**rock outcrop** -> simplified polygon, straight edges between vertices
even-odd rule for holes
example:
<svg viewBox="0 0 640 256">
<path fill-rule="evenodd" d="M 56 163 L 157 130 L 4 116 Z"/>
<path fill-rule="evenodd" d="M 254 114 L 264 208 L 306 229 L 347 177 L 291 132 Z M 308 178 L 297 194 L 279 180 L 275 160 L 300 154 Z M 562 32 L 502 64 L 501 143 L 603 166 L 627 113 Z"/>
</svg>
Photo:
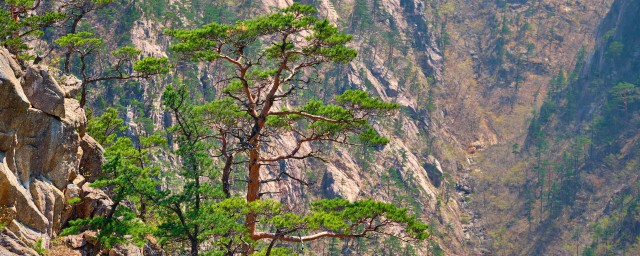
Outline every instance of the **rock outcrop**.
<svg viewBox="0 0 640 256">
<path fill-rule="evenodd" d="M 104 150 L 101 145 L 90 136 L 83 136 L 80 142 L 80 146 L 83 151 L 81 162 L 81 174 L 90 182 L 95 180 L 101 172 L 102 164 L 106 161 L 103 155 Z"/>
<path fill-rule="evenodd" d="M 425 169 L 432 184 L 436 187 L 440 187 L 442 182 L 443 176 L 444 174 L 440 163 L 437 158 L 431 155 L 428 155 L 424 165 L 424 169 Z"/>
<path fill-rule="evenodd" d="M 45 66 L 40 65 L 36 66 L 28 66 L 22 87 L 27 97 L 33 106 L 34 107 L 48 114 L 63 118 L 65 115 L 64 100 L 65 93 L 50 73 L 49 69 Z"/>
<path fill-rule="evenodd" d="M 85 133 L 87 121 L 83 110 L 75 99 L 65 97 L 65 92 L 45 66 L 28 66 L 24 71 L 6 49 L 0 48 L 0 122 L 0 255 L 38 255 L 32 248 L 48 248 L 52 237 L 57 235 L 70 216 L 85 217 L 80 214 L 71 214 L 77 206 L 70 206 L 67 200 L 71 197 L 91 195 L 96 191 L 87 192 L 83 191 L 85 179 L 79 175 L 84 151 L 88 152 L 90 158 L 84 162 L 94 174 L 99 171 L 100 162 L 96 166 L 92 163 L 101 153 L 99 145 Z M 92 205 L 87 196 L 81 205 Z M 70 96 L 74 93 L 70 89 L 66 94 Z M 83 150 L 82 143 L 90 145 Z"/>
</svg>

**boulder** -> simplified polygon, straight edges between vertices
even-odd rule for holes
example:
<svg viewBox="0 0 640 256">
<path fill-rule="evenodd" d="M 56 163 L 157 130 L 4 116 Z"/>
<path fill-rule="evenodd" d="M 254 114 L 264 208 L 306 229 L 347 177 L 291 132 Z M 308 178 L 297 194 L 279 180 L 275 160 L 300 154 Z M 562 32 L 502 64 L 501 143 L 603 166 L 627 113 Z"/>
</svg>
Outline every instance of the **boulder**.
<svg viewBox="0 0 640 256">
<path fill-rule="evenodd" d="M 23 89 L 28 99 L 34 107 L 43 111 L 46 113 L 62 118 L 65 116 L 64 100 L 65 93 L 55 80 L 51 75 L 49 69 L 45 66 L 36 65 L 38 66 L 28 66 L 25 77 L 25 81 L 23 85 Z"/>
<path fill-rule="evenodd" d="M 15 218 L 10 223 L 17 221 L 35 230 L 45 234 L 48 229 L 50 224 L 48 219 L 42 214 L 35 204 L 30 194 L 23 185 L 19 182 L 17 178 L 8 168 L 5 163 L 3 164 L 4 155 L 0 153 L 0 206 L 7 208 L 15 207 L 16 214 Z M 14 228 L 19 226 L 14 225 L 9 225 L 10 229 L 15 232 L 20 232 Z"/>
<path fill-rule="evenodd" d="M 110 256 L 144 256 L 142 248 L 130 244 L 128 245 L 116 245 L 114 248 L 110 249 L 107 255 Z"/>
<path fill-rule="evenodd" d="M 13 125 L 17 131 L 18 143 L 14 148 L 15 153 L 16 171 L 21 174 L 21 181 L 27 180 L 26 175 L 35 177 L 41 175 L 54 184 L 58 189 L 63 190 L 69 182 L 73 180 L 78 174 L 80 159 L 78 155 L 79 143 L 79 139 L 76 127 L 66 124 L 60 120 L 49 115 L 37 109 L 30 108 L 24 115 L 15 116 L 12 121 L 14 121 Z"/>
<path fill-rule="evenodd" d="M 86 231 L 82 233 L 82 235 L 86 242 L 92 245 L 96 246 L 98 243 L 98 239 L 97 235 L 95 231 Z"/>
<path fill-rule="evenodd" d="M 473 185 L 475 182 L 471 175 L 467 174 L 463 174 L 459 181 L 457 182 L 455 186 L 456 190 L 457 191 L 464 194 L 470 194 L 474 192 Z"/>
<path fill-rule="evenodd" d="M 166 255 L 165 251 L 161 249 L 160 245 L 157 242 L 153 237 L 146 237 L 149 239 L 147 243 L 143 246 L 143 255 L 148 255 L 161 256 Z"/>
<path fill-rule="evenodd" d="M 82 158 L 80 164 L 80 173 L 84 176 L 87 181 L 92 182 L 98 178 L 102 172 L 102 166 L 106 161 L 103 155 L 104 151 L 102 147 L 95 139 L 88 135 L 84 135 L 80 141 L 80 147 L 82 148 L 83 152 Z"/>
<path fill-rule="evenodd" d="M 106 216 L 114 203 L 104 191 L 91 187 L 89 183 L 84 183 L 82 187 L 83 194 L 81 203 L 76 207 L 75 216 L 78 218 L 85 218 L 97 216 Z"/>
<path fill-rule="evenodd" d="M 79 235 L 70 235 L 65 237 L 66 243 L 68 246 L 74 249 L 77 249 L 82 247 L 86 245 L 87 243 L 82 234 L 77 234 Z"/>
</svg>

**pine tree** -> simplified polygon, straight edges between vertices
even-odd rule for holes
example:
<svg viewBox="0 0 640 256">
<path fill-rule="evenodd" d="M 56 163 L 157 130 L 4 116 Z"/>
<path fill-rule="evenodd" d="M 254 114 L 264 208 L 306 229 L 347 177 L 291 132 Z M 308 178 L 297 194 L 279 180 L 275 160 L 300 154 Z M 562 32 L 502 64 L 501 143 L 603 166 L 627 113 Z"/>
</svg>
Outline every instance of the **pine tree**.
<svg viewBox="0 0 640 256">
<path fill-rule="evenodd" d="M 82 31 L 65 35 L 56 40 L 55 43 L 63 47 L 66 47 L 70 53 L 69 57 L 77 56 L 80 63 L 79 77 L 82 81 L 81 86 L 81 93 L 80 106 L 84 108 L 87 98 L 87 87 L 91 84 L 111 80 L 125 80 L 142 78 L 147 79 L 154 75 L 170 72 L 167 58 L 146 57 L 139 59 L 141 51 L 130 46 L 126 46 L 111 52 L 111 55 L 104 56 L 101 52 L 104 47 L 104 39 L 95 36 L 90 32 Z M 103 63 L 115 63 L 113 66 L 102 69 L 97 65 L 90 65 L 91 61 L 97 60 Z"/>
<path fill-rule="evenodd" d="M 263 166 L 278 162 L 320 157 L 320 150 L 307 150 L 308 146 L 323 149 L 322 143 L 354 144 L 381 147 L 390 141 L 377 133 L 369 121 L 373 117 L 397 109 L 398 105 L 373 98 L 363 91 L 346 90 L 328 103 L 318 100 L 309 100 L 293 106 L 288 100 L 304 91 L 310 83 L 309 72 L 323 63 L 345 63 L 356 57 L 356 52 L 345 45 L 352 39 L 327 21 L 314 18 L 315 8 L 295 3 L 291 6 L 271 14 L 227 25 L 214 23 L 195 29 L 167 31 L 179 41 L 171 49 L 195 61 L 221 61 L 230 64 L 235 71 L 224 91 L 225 97 L 200 105 L 190 96 L 186 85 L 168 86 L 162 97 L 164 106 L 174 116 L 175 124 L 168 132 L 177 149 L 172 151 L 178 158 L 173 164 L 160 168 L 151 156 L 161 154 L 148 146 L 166 144 L 158 135 L 137 141 L 126 138 L 118 138 L 108 150 L 105 174 L 96 184 L 110 189 L 116 202 L 133 202 L 136 208 L 145 209 L 145 215 L 132 216 L 131 209 L 117 203 L 109 216 L 74 222 L 66 233 L 76 233 L 86 229 L 97 229 L 105 247 L 124 242 L 138 242 L 146 234 L 156 235 L 167 249 L 176 248 L 175 253 L 195 255 L 205 252 L 212 255 L 280 255 L 291 253 L 289 244 L 307 242 L 323 238 L 338 239 L 362 238 L 374 234 L 393 235 L 404 240 L 425 239 L 428 235 L 427 226 L 405 209 L 368 199 L 352 202 L 343 199 L 319 200 L 311 203 L 309 209 L 287 205 L 262 197 L 278 191 L 264 191 L 262 184 L 290 181 L 308 184 L 303 178 L 294 176 L 283 167 L 273 177 L 265 177 Z M 113 112 L 92 124 L 100 128 L 89 127 L 89 131 L 114 130 Z M 245 189 L 235 189 L 230 186 L 232 177 L 248 177 Z M 280 140 L 288 135 L 294 139 L 293 148 L 283 148 Z M 126 225 L 117 230 L 112 224 L 125 219 L 132 227 Z M 164 65 L 138 68 L 136 72 L 153 71 Z M 68 40 L 81 46 L 82 38 L 76 41 L 70 35 Z M 114 140 L 111 133 L 100 137 L 106 140 Z M 130 231 L 133 236 L 127 239 L 122 235 Z"/>
<path fill-rule="evenodd" d="M 230 64 L 235 71 L 225 92 L 224 100 L 238 113 L 232 115 L 237 123 L 246 124 L 233 128 L 223 122 L 208 122 L 208 126 L 219 130 L 211 137 L 217 139 L 216 145 L 230 146 L 236 157 L 244 156 L 248 179 L 245 193 L 248 204 L 259 203 L 262 196 L 271 193 L 260 189 L 263 184 L 287 179 L 305 184 L 305 180 L 282 171 L 274 178 L 266 179 L 261 172 L 264 165 L 281 161 L 320 157 L 320 152 L 302 150 L 308 145 L 326 142 L 342 144 L 357 143 L 373 146 L 382 146 L 389 141 L 378 134 L 368 122 L 369 118 L 398 108 L 397 104 L 383 102 L 370 96 L 364 91 L 346 90 L 328 103 L 317 100 L 311 100 L 296 107 L 288 106 L 287 100 L 305 90 L 310 82 L 309 71 L 323 63 L 345 63 L 356 57 L 356 52 L 345 45 L 351 40 L 351 36 L 339 32 L 334 25 L 313 16 L 316 11 L 313 7 L 295 3 L 293 5 L 272 14 L 238 22 L 232 25 L 212 23 L 196 29 L 166 31 L 179 42 L 170 48 L 193 61 L 220 61 Z M 244 221 L 247 235 L 254 241 L 270 239 L 269 251 L 277 241 L 294 242 L 303 242 L 326 237 L 348 238 L 365 236 L 371 232 L 379 232 L 387 223 L 405 223 L 408 231 L 418 238 L 425 238 L 425 226 L 406 214 L 406 210 L 401 210 L 390 205 L 370 201 L 348 202 L 341 199 L 315 202 L 313 209 L 322 211 L 336 219 L 347 218 L 350 228 L 340 229 L 327 223 L 317 226 L 307 223 L 310 219 L 285 214 L 285 221 L 272 224 L 271 232 L 259 231 L 259 226 L 266 224 L 258 212 L 252 210 L 247 213 Z M 281 149 L 276 138 L 294 133 L 295 147 Z M 210 108 L 202 114 L 220 117 L 219 108 Z M 232 170 L 225 165 L 221 183 L 227 184 L 229 176 L 226 172 Z M 351 208 L 359 213 L 356 219 L 342 214 Z M 356 225 L 365 219 L 372 221 L 369 225 Z M 393 212 L 404 216 L 396 219 L 388 214 Z M 280 147 L 282 154 L 273 153 L 275 147 Z M 244 253 L 253 252 L 253 247 L 247 246 Z M 310 235 L 290 235 L 302 231 Z M 224 162 L 235 157 L 223 156 Z M 319 229 L 318 233 L 309 232 Z M 378 221 L 383 224 L 371 224 Z"/>
<path fill-rule="evenodd" d="M 37 38 L 43 35 L 45 29 L 65 19 L 66 15 L 62 12 L 50 11 L 37 15 L 32 15 L 33 11 L 39 8 L 42 4 L 42 0 L 8 0 L 0 3 L 0 45 L 5 46 L 12 54 L 20 54 L 30 49 L 24 39 L 33 38 Z M 20 58 L 34 58 L 31 56 L 25 55 L 21 55 Z"/>
</svg>

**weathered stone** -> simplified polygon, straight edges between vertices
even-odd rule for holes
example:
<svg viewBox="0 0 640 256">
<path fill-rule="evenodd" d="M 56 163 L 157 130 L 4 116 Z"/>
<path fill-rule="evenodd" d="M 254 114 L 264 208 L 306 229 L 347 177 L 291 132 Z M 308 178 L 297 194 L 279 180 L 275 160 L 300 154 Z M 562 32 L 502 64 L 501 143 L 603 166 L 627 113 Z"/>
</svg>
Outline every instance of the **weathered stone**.
<svg viewBox="0 0 640 256">
<path fill-rule="evenodd" d="M 76 198 L 81 199 L 82 192 L 79 185 L 78 178 L 71 183 L 67 187 L 64 191 L 64 201 L 66 204 L 62 212 L 61 217 L 61 223 L 65 223 L 73 216 L 75 207 L 79 202 L 74 203 L 69 205 L 70 200 L 78 200 Z M 81 175 L 77 177 L 82 177 Z"/>
<path fill-rule="evenodd" d="M 0 100 L 0 112 L 4 109 L 13 109 L 11 110 L 19 109 L 23 110 L 29 108 L 30 104 L 18 80 L 14 71 L 14 65 L 15 61 L 10 57 L 9 58 L 5 48 L 0 48 L 0 95 L 2 95 L 2 100 Z M 2 126 L 0 123 L 0 129 Z"/>
<path fill-rule="evenodd" d="M 47 114 L 37 109 L 30 108 L 23 112 L 0 112 L 0 120 L 4 127 L 0 127 L 0 133 L 9 134 L 13 133 L 13 138 L 9 135 L 0 138 L 4 142 L 0 144 L 3 147 L 10 144 L 10 148 L 6 151 L 8 167 L 18 176 L 20 182 L 25 183 L 32 177 L 41 175 L 52 182 L 58 189 L 63 190 L 68 182 L 77 176 L 77 170 L 79 165 L 78 150 L 78 136 L 74 128 Z"/>
<path fill-rule="evenodd" d="M 106 160 L 103 155 L 104 151 L 101 145 L 90 136 L 86 135 L 80 140 L 80 146 L 83 151 L 83 155 L 80 164 L 80 173 L 84 176 L 86 180 L 90 182 L 95 181 L 99 177 L 102 172 L 102 166 Z"/>
<path fill-rule="evenodd" d="M 113 248 L 109 250 L 108 256 L 144 256 L 142 248 L 129 244 L 131 245 L 117 245 Z"/>
<path fill-rule="evenodd" d="M 82 235 L 86 242 L 94 246 L 98 244 L 98 239 L 97 235 L 95 231 L 86 231 L 82 233 Z"/>
<path fill-rule="evenodd" d="M 148 237 L 148 241 L 143 247 L 143 253 L 144 255 L 148 255 L 161 256 L 166 255 L 165 251 L 164 251 L 153 237 Z"/>
<path fill-rule="evenodd" d="M 12 56 L 7 49 L 3 48 L 0 48 L 0 59 L 3 59 L 6 65 L 11 68 L 15 76 L 15 77 L 19 78 L 23 76 L 24 74 L 20 66 Z"/>
<path fill-rule="evenodd" d="M 81 87 L 82 81 L 77 78 L 74 76 L 63 76 L 61 79 L 60 84 L 65 94 L 66 99 L 67 98 L 76 98 L 81 89 Z"/>
<path fill-rule="evenodd" d="M 46 113 L 62 118 L 65 116 L 64 99 L 64 93 L 62 89 L 51 75 L 47 67 L 43 66 L 28 66 L 25 77 L 25 81 L 23 85 L 23 89 L 28 99 L 34 107 L 43 111 Z"/>
<path fill-rule="evenodd" d="M 39 255 L 36 251 L 32 249 L 17 236 L 12 232 L 8 230 L 0 230 L 0 255 L 5 256 L 11 256 L 15 255 L 26 256 L 37 256 Z"/>
<path fill-rule="evenodd" d="M 47 118 L 45 114 L 34 109 L 30 109 L 28 114 L 23 122 L 23 127 L 31 127 L 31 129 L 25 129 L 23 136 L 30 139 L 23 140 L 23 145 L 18 145 L 17 150 L 27 150 L 28 147 L 34 148 L 35 154 L 32 156 L 29 168 L 32 170 L 41 170 L 43 175 L 54 184 L 57 188 L 61 190 L 78 175 L 78 171 L 80 160 L 78 157 L 79 139 L 78 135 L 75 131 L 75 127 L 70 126 L 59 120 L 51 117 Z"/>
<path fill-rule="evenodd" d="M 64 197 L 63 192 L 56 188 L 48 181 L 44 181 L 37 179 L 31 183 L 30 188 L 32 197 L 35 204 L 43 215 L 46 217 L 50 224 L 46 231 L 49 236 L 53 236 L 55 232 L 61 228 L 61 212 L 63 211 L 64 203 Z"/>
<path fill-rule="evenodd" d="M 29 193 L 18 181 L 15 175 L 11 172 L 3 161 L 5 157 L 4 154 L 0 154 L 0 205 L 7 207 L 15 207 L 17 213 L 15 220 L 26 225 L 35 230 L 45 233 L 49 225 L 49 221 L 39 210 L 32 200 Z M 15 232 L 19 230 L 11 230 Z"/>
<path fill-rule="evenodd" d="M 9 206 L 0 206 L 0 230 L 11 222 L 16 217 L 17 213 L 16 208 L 12 206 L 8 207 Z"/>
<path fill-rule="evenodd" d="M 82 187 L 83 192 L 82 201 L 76 208 L 76 217 L 81 218 L 85 218 L 97 216 L 106 216 L 110 209 L 113 204 L 113 202 L 104 191 L 91 187 L 89 183 L 85 183 Z"/>
<path fill-rule="evenodd" d="M 86 245 L 87 243 L 82 234 L 78 234 L 80 235 L 70 235 L 65 237 L 66 243 L 72 248 L 77 249 Z"/>
<path fill-rule="evenodd" d="M 455 185 L 456 191 L 461 192 L 465 194 L 470 194 L 474 191 L 473 190 L 470 185 L 466 184 L 463 184 L 459 183 Z"/>
<path fill-rule="evenodd" d="M 78 101 L 74 99 L 65 99 L 64 105 L 65 107 L 65 116 L 62 120 L 63 122 L 71 127 L 75 127 L 78 133 L 79 133 L 79 137 L 83 137 L 86 132 L 87 120 L 84 109 L 80 107 L 80 105 Z"/>
<path fill-rule="evenodd" d="M 12 234 L 12 238 L 6 238 L 5 244 L 16 248 L 3 247 L 0 254 L 33 255 L 16 247 L 22 243 L 27 247 L 35 245 L 38 240 L 44 249 L 49 246 L 51 237 L 59 233 L 63 223 L 75 213 L 74 208 L 65 202 L 68 197 L 81 197 L 85 194 L 89 195 L 86 202 L 95 199 L 105 203 L 94 202 L 88 203 L 84 211 L 101 212 L 105 210 L 88 209 L 93 206 L 99 209 L 110 202 L 104 193 L 97 195 L 98 192 L 85 193 L 79 189 L 86 182 L 78 174 L 83 151 L 80 147 L 80 137 L 77 132 L 84 133 L 87 123 L 84 111 L 74 99 L 64 99 L 64 95 L 48 70 L 40 66 L 28 67 L 28 74 L 24 74 L 7 51 L 0 48 L 0 129 L 0 221 L 6 225 L 6 230 Z M 28 94 L 22 90 L 28 89 Z"/>
<path fill-rule="evenodd" d="M 28 244 L 33 248 L 37 245 L 39 247 L 44 248 L 48 248 L 50 245 L 50 236 L 45 232 L 38 231 L 27 225 L 26 225 L 19 221 L 19 215 L 18 218 L 11 222 L 7 228 L 9 230 L 13 232 L 19 239 Z"/>
</svg>

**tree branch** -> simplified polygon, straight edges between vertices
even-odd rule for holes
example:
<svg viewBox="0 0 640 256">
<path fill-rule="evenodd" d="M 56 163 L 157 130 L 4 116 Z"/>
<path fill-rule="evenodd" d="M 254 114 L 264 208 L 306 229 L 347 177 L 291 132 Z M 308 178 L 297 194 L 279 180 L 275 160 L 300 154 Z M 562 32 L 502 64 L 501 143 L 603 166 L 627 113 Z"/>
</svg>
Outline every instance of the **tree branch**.
<svg viewBox="0 0 640 256">
<path fill-rule="evenodd" d="M 317 115 L 315 115 L 307 113 L 301 111 L 297 111 L 287 110 L 287 111 L 270 112 L 269 115 L 281 116 L 288 115 L 298 115 L 317 121 L 323 121 L 335 124 L 346 124 L 350 122 L 340 120 L 336 120 Z"/>
</svg>

